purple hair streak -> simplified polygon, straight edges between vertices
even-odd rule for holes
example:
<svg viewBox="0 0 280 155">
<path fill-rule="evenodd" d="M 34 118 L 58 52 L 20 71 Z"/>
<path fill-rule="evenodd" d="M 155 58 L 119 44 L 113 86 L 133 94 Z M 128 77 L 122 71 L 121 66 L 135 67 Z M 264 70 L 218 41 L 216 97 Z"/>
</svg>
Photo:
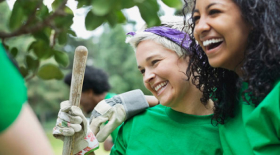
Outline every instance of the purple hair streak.
<svg viewBox="0 0 280 155">
<path fill-rule="evenodd" d="M 165 38 L 175 43 L 181 47 L 182 47 L 186 50 L 188 50 L 190 45 L 191 41 L 188 34 L 184 32 L 180 31 L 176 29 L 171 28 L 163 26 L 159 26 L 155 27 L 149 28 L 143 31 L 148 32 L 150 32 L 157 35 Z M 126 34 L 129 35 L 133 36 L 137 33 L 133 32 L 130 32 Z"/>
</svg>

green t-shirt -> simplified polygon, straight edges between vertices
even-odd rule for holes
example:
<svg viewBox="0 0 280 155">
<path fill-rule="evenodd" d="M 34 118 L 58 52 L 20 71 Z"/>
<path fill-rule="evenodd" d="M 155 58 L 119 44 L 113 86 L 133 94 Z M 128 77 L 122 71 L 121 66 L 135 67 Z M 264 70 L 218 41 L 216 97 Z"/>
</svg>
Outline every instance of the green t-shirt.
<svg viewBox="0 0 280 155">
<path fill-rule="evenodd" d="M 273 89 L 257 107 L 253 105 L 249 105 L 241 99 L 237 113 L 235 117 L 228 120 L 225 125 L 220 125 L 219 128 L 220 136 L 223 150 L 226 155 L 236 154 L 249 155 L 255 154 L 258 155 L 280 155 L 280 96 L 280 82 L 278 82 Z"/>
<path fill-rule="evenodd" d="M 114 144 L 115 141 L 117 136 L 120 126 L 116 128 L 111 134 L 112 140 Z M 112 93 L 107 93 L 104 99 L 109 99 L 118 94 Z"/>
<path fill-rule="evenodd" d="M 0 107 L 1 105 L 0 112 L 0 133 L 4 131 L 6 129 L 15 121 L 19 114 L 21 110 L 22 106 L 27 100 L 27 90 L 23 79 L 20 74 L 12 63 L 7 56 L 3 47 L 1 43 L 0 44 L 0 67 L 1 65 L 0 74 Z"/>
<path fill-rule="evenodd" d="M 118 94 L 112 93 L 107 93 L 104 99 L 109 99 Z"/>
<path fill-rule="evenodd" d="M 119 154 L 138 155 L 211 155 L 222 154 L 220 141 L 219 138 L 218 128 L 211 124 L 211 119 L 212 115 L 200 116 L 186 114 L 175 111 L 168 107 L 158 105 L 154 107 L 146 109 L 146 111 L 136 116 L 125 122 L 121 128 L 120 128 L 116 142 L 111 151 L 111 155 Z"/>
</svg>

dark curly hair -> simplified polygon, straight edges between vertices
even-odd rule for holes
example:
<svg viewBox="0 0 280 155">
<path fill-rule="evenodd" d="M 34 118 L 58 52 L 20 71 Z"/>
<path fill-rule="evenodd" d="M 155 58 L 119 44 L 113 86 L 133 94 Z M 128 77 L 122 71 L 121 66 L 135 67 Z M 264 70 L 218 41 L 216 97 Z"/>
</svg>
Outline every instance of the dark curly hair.
<svg viewBox="0 0 280 155">
<path fill-rule="evenodd" d="M 107 73 L 100 69 L 94 67 L 86 66 L 84 78 L 82 92 L 92 89 L 95 94 L 101 94 L 110 90 L 110 85 L 108 81 L 108 77 Z M 66 84 L 70 86 L 71 84 L 72 73 L 70 73 L 65 76 L 64 81 Z"/>
<path fill-rule="evenodd" d="M 196 45 L 194 35 L 194 22 L 192 18 L 184 20 L 191 20 L 189 27 L 191 30 L 190 38 L 193 40 L 190 51 L 194 54 L 190 56 L 190 66 L 187 71 L 196 76 L 193 82 L 203 93 L 202 102 L 206 103 L 209 98 L 213 99 L 214 103 L 214 114 L 213 119 L 223 125 L 228 117 L 234 117 L 235 111 L 237 106 L 240 93 L 241 93 L 242 97 L 248 104 L 252 104 L 256 106 L 261 102 L 272 89 L 276 81 L 280 79 L 280 17 L 279 13 L 280 7 L 280 1 L 276 0 L 266 1 L 268 0 L 233 0 L 238 7 L 240 8 L 242 16 L 253 28 L 248 37 L 248 45 L 243 55 L 245 55 L 241 69 L 243 74 L 240 78 L 235 72 L 220 68 L 212 68 L 209 64 L 208 59 L 201 47 L 195 49 Z M 192 8 L 192 15 L 196 1 L 194 0 L 185 0 L 184 12 L 187 9 Z M 242 91 L 240 89 L 243 82 L 248 83 L 248 88 Z"/>
</svg>

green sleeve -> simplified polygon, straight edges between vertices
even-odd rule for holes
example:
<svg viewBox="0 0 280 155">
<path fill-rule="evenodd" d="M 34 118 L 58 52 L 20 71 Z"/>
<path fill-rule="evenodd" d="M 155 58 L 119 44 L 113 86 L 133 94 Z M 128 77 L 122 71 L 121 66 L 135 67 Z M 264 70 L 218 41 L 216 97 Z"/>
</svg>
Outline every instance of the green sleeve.
<svg viewBox="0 0 280 155">
<path fill-rule="evenodd" d="M 120 130 L 121 125 L 117 127 L 111 134 L 112 140 L 114 144 L 116 139 L 116 138 L 118 134 L 119 128 Z"/>
<path fill-rule="evenodd" d="M 113 98 L 111 97 L 118 95 L 114 93 L 107 93 L 104 99 L 108 99 Z"/>
<path fill-rule="evenodd" d="M 278 82 L 273 89 L 266 97 L 255 109 L 250 115 L 246 121 L 245 126 L 249 140 L 253 148 L 254 154 L 259 155 L 266 155 L 279 154 L 280 152 L 280 95 L 280 82 Z"/>
<path fill-rule="evenodd" d="M 129 134 L 129 129 L 128 129 L 130 125 L 129 124 L 131 123 L 127 122 L 126 122 L 124 123 L 119 127 L 118 126 L 119 130 L 119 131 L 116 139 L 115 140 L 114 144 L 111 150 L 110 155 L 122 155 L 126 154 L 127 143 L 128 139 L 127 141 Z"/>
<path fill-rule="evenodd" d="M 0 74 L 0 85 L 1 89 L 0 94 L 0 106 L 1 104 L 0 113 L 0 133 L 4 131 L 6 129 L 15 121 L 19 114 L 21 110 L 23 104 L 26 102 L 27 98 L 27 91 L 24 83 L 24 79 L 23 79 L 18 71 L 9 59 L 4 49 L 0 42 L 0 67 L 1 65 Z"/>
</svg>

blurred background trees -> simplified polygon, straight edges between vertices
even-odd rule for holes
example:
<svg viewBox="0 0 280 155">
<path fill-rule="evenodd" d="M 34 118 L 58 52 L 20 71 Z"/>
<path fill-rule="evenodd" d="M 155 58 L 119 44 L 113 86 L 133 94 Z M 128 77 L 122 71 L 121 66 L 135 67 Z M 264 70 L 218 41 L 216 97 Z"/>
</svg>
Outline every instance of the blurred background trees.
<svg viewBox="0 0 280 155">
<path fill-rule="evenodd" d="M 88 48 L 89 52 L 87 63 L 102 69 L 106 71 L 109 75 L 110 83 L 112 87 L 111 92 L 120 93 L 134 89 L 140 88 L 146 94 L 150 93 L 144 88 L 141 75 L 137 68 L 133 50 L 129 45 L 125 43 L 126 33 L 135 29 L 135 21 L 128 19 L 127 15 L 124 10 L 135 7 L 139 10 L 142 19 L 150 26 L 159 25 L 159 16 L 164 15 L 164 11 L 161 9 L 160 2 L 168 6 L 174 8 L 176 13 L 180 13 L 183 6 L 181 0 L 99 0 L 75 0 L 75 9 L 84 9 L 85 28 L 89 31 L 94 31 L 98 28 L 102 28 L 102 33 L 99 35 L 93 35 L 88 38 L 77 37 L 76 30 L 72 29 L 74 14 L 72 7 L 69 6 L 69 0 L 16 0 L 11 7 L 7 2 L 9 1 L 0 0 L 0 38 L 7 51 L 15 60 L 21 73 L 25 79 L 28 89 L 29 102 L 39 118 L 44 122 L 52 117 L 56 117 L 59 107 L 59 103 L 64 100 L 68 99 L 69 93 L 69 89 L 63 82 L 64 75 L 70 72 L 72 67 L 73 57 L 75 48 L 80 45 L 84 45 Z"/>
</svg>

